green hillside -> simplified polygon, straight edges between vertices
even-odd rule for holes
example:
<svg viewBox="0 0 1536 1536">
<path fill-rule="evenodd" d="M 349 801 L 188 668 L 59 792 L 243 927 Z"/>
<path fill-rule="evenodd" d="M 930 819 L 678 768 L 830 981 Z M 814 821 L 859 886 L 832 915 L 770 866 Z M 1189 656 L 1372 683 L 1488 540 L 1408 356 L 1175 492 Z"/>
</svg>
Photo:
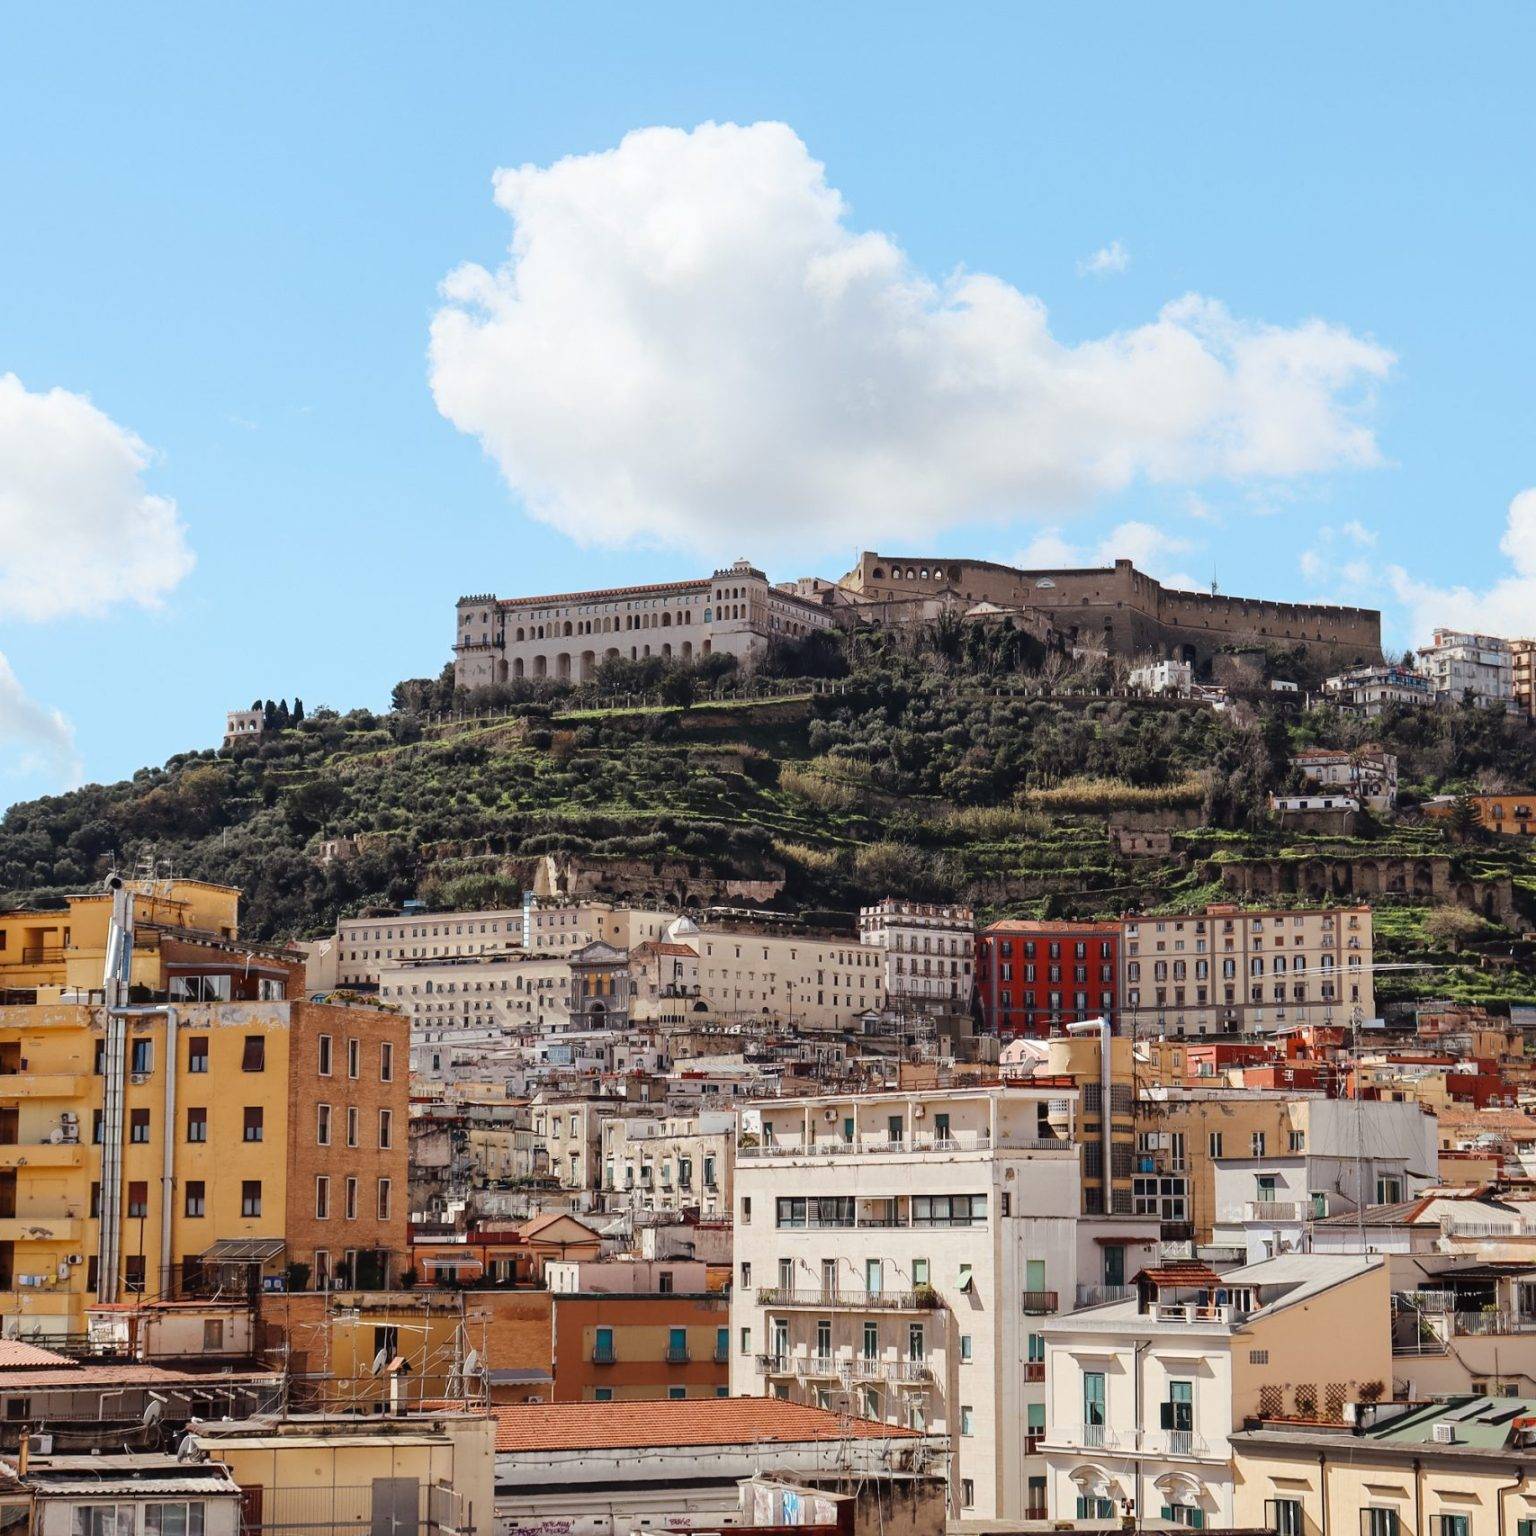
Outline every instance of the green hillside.
<svg viewBox="0 0 1536 1536">
<path fill-rule="evenodd" d="M 1347 746 L 1375 738 L 1401 754 L 1405 802 L 1437 791 L 1536 784 L 1536 732 L 1469 709 L 1401 712 L 1367 728 L 1329 712 L 1279 714 L 1260 685 L 1239 712 L 1118 696 L 1110 664 L 1077 665 L 1012 632 L 942 625 L 922 635 L 864 634 L 780 650 L 753 677 L 620 662 L 581 688 L 531 687 L 490 700 L 454 699 L 448 678 L 400 684 L 389 714 L 324 710 L 235 751 L 187 753 L 125 781 L 14 806 L 0 822 L 0 892 L 7 903 L 44 900 L 98 879 L 113 862 L 131 867 L 146 847 L 181 875 L 241 886 L 247 929 L 261 938 L 316 936 L 342 916 L 419 895 L 433 908 L 516 903 L 540 854 L 571 854 L 634 874 L 634 861 L 684 861 L 702 876 L 785 880 L 777 905 L 829 921 L 889 892 L 968 900 L 983 912 L 1070 916 L 1180 908 L 1222 897 L 1221 865 L 1238 859 L 1449 855 L 1457 879 L 1512 876 L 1519 910 L 1510 923 L 1448 918 L 1407 897 L 1383 896 L 1380 927 L 1387 953 L 1435 956 L 1448 968 L 1384 985 L 1383 991 L 1502 1000 L 1535 995 L 1513 924 L 1536 911 L 1536 858 L 1457 823 L 1366 825 L 1355 838 L 1283 835 L 1266 821 L 1263 797 L 1287 783 L 1286 753 L 1302 741 Z M 1125 857 L 1112 844 L 1108 826 L 1126 821 L 1171 833 L 1167 853 Z M 355 857 L 325 861 L 322 842 L 355 839 Z"/>
</svg>

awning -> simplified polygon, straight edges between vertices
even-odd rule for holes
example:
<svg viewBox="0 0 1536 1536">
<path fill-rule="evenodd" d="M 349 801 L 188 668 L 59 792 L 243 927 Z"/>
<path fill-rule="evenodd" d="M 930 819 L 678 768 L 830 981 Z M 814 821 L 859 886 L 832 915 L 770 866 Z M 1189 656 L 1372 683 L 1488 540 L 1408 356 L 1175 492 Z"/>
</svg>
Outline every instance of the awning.
<svg viewBox="0 0 1536 1536">
<path fill-rule="evenodd" d="M 451 1256 L 442 1257 L 417 1255 L 418 1261 L 426 1267 L 434 1269 L 458 1270 L 479 1269 L 483 1268 L 483 1261 L 477 1257 Z"/>
<path fill-rule="evenodd" d="M 285 1247 L 285 1240 L 281 1238 L 218 1239 L 199 1256 L 204 1262 L 214 1264 L 265 1264 L 283 1252 Z"/>
</svg>

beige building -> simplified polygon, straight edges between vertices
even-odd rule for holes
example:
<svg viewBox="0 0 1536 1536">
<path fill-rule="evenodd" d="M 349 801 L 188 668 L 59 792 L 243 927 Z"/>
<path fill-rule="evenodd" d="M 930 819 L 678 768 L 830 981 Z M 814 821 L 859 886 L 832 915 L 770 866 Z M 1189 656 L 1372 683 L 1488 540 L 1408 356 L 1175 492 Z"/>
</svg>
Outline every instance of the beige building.
<svg viewBox="0 0 1536 1536">
<path fill-rule="evenodd" d="M 556 1177 L 566 1188 L 595 1191 L 601 1187 L 603 1176 L 603 1123 L 623 1110 L 621 1101 L 567 1098 L 545 1098 L 541 1095 L 531 1107 L 535 1140 L 534 1171 Z"/>
<path fill-rule="evenodd" d="M 859 910 L 860 943 L 884 952 L 884 985 L 888 1005 L 930 1011 L 966 1012 L 969 1008 L 973 982 L 974 914 L 969 906 L 918 902 L 889 896 L 876 905 Z"/>
<path fill-rule="evenodd" d="M 1372 921 L 1369 906 L 1316 909 L 1249 909 L 1215 903 L 1199 914 L 1123 918 L 1120 951 L 1122 1013 L 1138 1033 L 1265 1033 L 1300 1024 L 1339 1022 L 1374 1017 Z"/>
<path fill-rule="evenodd" d="M 1291 1255 L 1219 1274 L 1197 1262 L 1162 1264 L 1138 1275 L 1132 1296 L 1046 1322 L 1047 1430 L 1043 1450 L 1048 1468 L 1050 1516 L 1057 1520 L 1114 1521 L 1128 1511 L 1140 1522 L 1158 1519 L 1185 1526 L 1238 1527 L 1230 1436 L 1252 1415 L 1281 1412 L 1341 1420 L 1345 1404 L 1389 1392 L 1392 1372 L 1387 1263 L 1377 1256 Z"/>
<path fill-rule="evenodd" d="M 766 1019 L 810 1029 L 838 1030 L 853 1025 L 863 1014 L 881 1009 L 885 1002 L 885 952 L 847 937 L 826 934 L 761 932 L 696 924 L 684 917 L 667 930 L 672 941 L 690 944 L 698 954 L 700 995 L 711 1013 L 730 1020 Z"/>
<path fill-rule="evenodd" d="M 463 597 L 458 601 L 455 646 L 457 687 L 473 689 L 526 679 L 588 681 L 604 660 L 660 658 L 687 662 L 720 653 L 747 662 L 776 638 L 793 638 L 838 625 L 838 613 L 830 587 L 808 597 L 791 584 L 774 586 L 760 570 L 744 559 L 707 577 L 652 585 L 501 600 L 487 594 Z"/>
<path fill-rule="evenodd" d="M 607 1208 L 647 1212 L 697 1210 L 702 1218 L 730 1218 L 737 1120 L 734 1110 L 715 1110 L 687 1116 L 615 1116 L 602 1123 L 602 1187 Z"/>
<path fill-rule="evenodd" d="M 338 923 L 336 938 L 336 984 L 343 986 L 368 986 L 376 983 L 382 970 L 408 961 L 479 957 L 504 954 L 522 948 L 523 920 L 522 910 L 504 909 L 488 911 L 417 913 L 387 917 L 344 919 Z"/>
<path fill-rule="evenodd" d="M 476 1028 L 507 1031 L 563 1027 L 570 1020 L 570 965 L 566 958 L 515 953 L 496 957 L 397 962 L 381 968 L 378 981 L 378 999 L 401 1009 L 410 1019 L 416 1034 L 430 1039 L 433 1032 Z"/>
<path fill-rule="evenodd" d="M 1235 1492 L 1233 1524 L 1241 1528 L 1262 1527 L 1283 1536 L 1467 1536 L 1528 1536 L 1536 1519 L 1536 1471 L 1531 1454 L 1536 1437 L 1536 1398 L 1493 1396 L 1424 1403 L 1360 1401 L 1352 1405 L 1353 1425 L 1267 1422 L 1231 1436 Z"/>
</svg>

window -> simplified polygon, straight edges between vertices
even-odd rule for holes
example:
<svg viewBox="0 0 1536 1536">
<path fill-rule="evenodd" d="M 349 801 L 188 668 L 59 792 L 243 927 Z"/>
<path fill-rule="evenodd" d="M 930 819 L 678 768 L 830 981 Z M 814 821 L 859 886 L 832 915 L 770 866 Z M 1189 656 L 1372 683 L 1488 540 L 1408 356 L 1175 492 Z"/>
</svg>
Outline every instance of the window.
<svg viewBox="0 0 1536 1536">
<path fill-rule="evenodd" d="M 241 1186 L 241 1215 L 246 1218 L 259 1217 L 262 1212 L 262 1189 L 261 1182 L 256 1180 L 244 1180 Z"/>
<path fill-rule="evenodd" d="M 1211 1132 L 1209 1136 L 1209 1156 L 1213 1159 L 1220 1159 L 1223 1155 L 1223 1138 L 1221 1132 Z"/>
<path fill-rule="evenodd" d="M 130 1110 L 130 1143 L 147 1144 L 150 1139 L 150 1111 L 146 1108 Z"/>
<path fill-rule="evenodd" d="M 130 1063 L 130 1072 L 134 1075 L 150 1075 L 153 1071 L 153 1042 L 148 1039 L 134 1039 L 132 1043 Z"/>
<path fill-rule="evenodd" d="M 205 1319 L 203 1326 L 203 1351 L 222 1351 L 224 1343 L 222 1319 Z"/>
<path fill-rule="evenodd" d="M 1367 1507 L 1361 1511 L 1362 1519 L 1362 1536 L 1398 1536 L 1399 1524 L 1397 1510 L 1389 1507 Z"/>
<path fill-rule="evenodd" d="M 248 1143 L 261 1142 L 264 1138 L 264 1111 L 262 1106 L 245 1106 L 243 1113 L 243 1140 Z"/>
<path fill-rule="evenodd" d="M 963 1363 L 973 1360 L 973 1340 L 972 1335 L 964 1334 L 960 1336 L 960 1358 Z"/>
<path fill-rule="evenodd" d="M 1193 1430 L 1193 1384 L 1191 1380 L 1170 1380 L 1167 1385 L 1168 1396 L 1161 1406 L 1161 1427 L 1170 1432 L 1171 1449 L 1177 1454 L 1181 1449 L 1187 1453 Z"/>
<path fill-rule="evenodd" d="M 128 1291 L 143 1294 L 145 1289 L 146 1261 L 144 1255 L 135 1255 L 125 1258 L 124 1285 Z"/>
<path fill-rule="evenodd" d="M 128 1184 L 127 1215 L 130 1219 L 145 1218 L 148 1214 L 148 1185 L 146 1181 L 132 1181 Z"/>
<path fill-rule="evenodd" d="M 360 1042 L 356 1037 L 348 1038 L 347 1047 L 347 1075 L 354 1080 L 360 1076 Z"/>
<path fill-rule="evenodd" d="M 316 1181 L 315 1214 L 317 1219 L 328 1219 L 329 1215 L 330 1189 L 330 1180 L 328 1176 L 317 1176 Z"/>
<path fill-rule="evenodd" d="M 351 1147 L 358 1147 L 358 1109 L 354 1106 L 349 1106 L 346 1111 L 346 1146 Z"/>
<path fill-rule="evenodd" d="M 969 1405 L 962 1405 L 960 1409 L 960 1435 L 967 1437 L 972 1436 L 974 1432 L 974 1421 L 973 1408 Z"/>
<path fill-rule="evenodd" d="M 248 1072 L 262 1072 L 265 1068 L 265 1037 L 260 1035 L 249 1035 L 244 1038 L 242 1061 L 242 1070 Z"/>
<path fill-rule="evenodd" d="M 321 1103 L 317 1105 L 317 1144 L 323 1146 L 329 1146 L 331 1142 L 331 1117 L 332 1113 L 330 1104 Z"/>
<path fill-rule="evenodd" d="M 345 1181 L 344 1190 L 344 1213 L 347 1220 L 355 1220 L 357 1215 L 357 1201 L 358 1179 L 349 1176 Z"/>
<path fill-rule="evenodd" d="M 1088 1430 L 1102 1429 L 1105 1423 L 1105 1375 L 1101 1372 L 1083 1372 L 1083 1424 Z M 1102 1436 L 1098 1436 L 1098 1442 L 1102 1442 Z M 1090 1435 L 1090 1443 L 1094 1443 Z"/>
<path fill-rule="evenodd" d="M 927 1285 L 930 1281 L 930 1267 L 929 1262 L 925 1257 L 912 1260 L 912 1279 L 914 1286 Z"/>
<path fill-rule="evenodd" d="M 1076 1499 L 1076 1514 L 1078 1519 L 1109 1520 L 1115 1518 L 1117 1511 L 1113 1500 L 1106 1497 L 1081 1494 Z"/>
<path fill-rule="evenodd" d="M 120 1536 L 131 1536 L 135 1528 L 135 1507 L 131 1504 L 120 1507 L 114 1504 L 75 1505 L 72 1510 L 71 1536 Z"/>
<path fill-rule="evenodd" d="M 318 1038 L 318 1071 L 320 1076 L 331 1076 L 333 1071 L 333 1044 L 332 1037 L 328 1034 L 321 1034 Z"/>
<path fill-rule="evenodd" d="M 687 1389 L 683 1386 L 672 1386 L 668 1388 L 668 1400 L 681 1400 L 686 1398 L 687 1394 Z"/>
<path fill-rule="evenodd" d="M 144 1510 L 144 1536 L 203 1536 L 205 1505 L 201 1502 L 146 1503 Z"/>
<path fill-rule="evenodd" d="M 1266 1133 L 1262 1131 L 1256 1131 L 1251 1134 L 1251 1156 L 1262 1157 L 1266 1155 Z"/>
<path fill-rule="evenodd" d="M 1438 1518 L 1436 1536 L 1470 1536 L 1470 1516 L 1460 1513 L 1443 1513 Z"/>
<path fill-rule="evenodd" d="M 393 1045 L 389 1042 L 380 1042 L 380 1082 L 393 1082 Z"/>
<path fill-rule="evenodd" d="M 595 1363 L 612 1363 L 615 1359 L 613 1335 L 613 1327 L 597 1327 L 594 1332 L 593 1359 Z"/>
<path fill-rule="evenodd" d="M 1266 1502 L 1267 1526 L 1278 1536 L 1303 1536 L 1304 1529 L 1301 1502 L 1293 1499 L 1277 1499 Z"/>
<path fill-rule="evenodd" d="M 986 1194 L 944 1196 L 913 1196 L 911 1202 L 911 1223 L 913 1227 L 942 1227 L 984 1225 L 986 1221 Z"/>
<path fill-rule="evenodd" d="M 195 1107 L 189 1106 L 187 1112 L 187 1142 L 192 1143 L 205 1143 L 207 1139 L 207 1107 Z"/>
<path fill-rule="evenodd" d="M 1388 1204 L 1400 1202 L 1403 1198 L 1403 1186 L 1401 1178 L 1393 1176 L 1378 1176 L 1376 1183 L 1376 1204 Z M 1456 1533 L 1447 1532 L 1444 1536 L 1456 1536 Z"/>
<path fill-rule="evenodd" d="M 209 1070 L 209 1041 L 207 1036 L 196 1036 L 188 1038 L 188 1072 L 192 1074 L 206 1074 Z"/>
<path fill-rule="evenodd" d="M 744 1224 L 750 1224 L 752 1212 L 752 1203 L 750 1197 L 743 1197 L 741 1204 L 741 1219 Z"/>
<path fill-rule="evenodd" d="M 1254 1349 L 1249 1352 L 1250 1365 L 1269 1365 L 1269 1351 L 1265 1349 Z"/>
<path fill-rule="evenodd" d="M 593 1397 L 593 1401 L 604 1402 L 613 1401 L 613 1389 L 610 1387 L 600 1386 L 594 1388 Z"/>
<path fill-rule="evenodd" d="M 975 1489 L 974 1480 L 969 1478 L 961 1478 L 961 1502 L 963 1507 L 968 1508 L 973 1507 L 975 1502 Z"/>
<path fill-rule="evenodd" d="M 376 1207 L 378 1220 L 383 1221 L 390 1219 L 392 1181 L 387 1178 L 381 1178 L 378 1182 Z"/>
<path fill-rule="evenodd" d="M 378 1116 L 378 1145 L 380 1149 L 389 1149 L 392 1145 L 392 1111 L 388 1109 L 380 1109 Z"/>
<path fill-rule="evenodd" d="M 187 1217 L 203 1217 L 205 1213 L 205 1182 L 200 1180 L 188 1180 L 184 1187 L 184 1212 Z"/>
</svg>

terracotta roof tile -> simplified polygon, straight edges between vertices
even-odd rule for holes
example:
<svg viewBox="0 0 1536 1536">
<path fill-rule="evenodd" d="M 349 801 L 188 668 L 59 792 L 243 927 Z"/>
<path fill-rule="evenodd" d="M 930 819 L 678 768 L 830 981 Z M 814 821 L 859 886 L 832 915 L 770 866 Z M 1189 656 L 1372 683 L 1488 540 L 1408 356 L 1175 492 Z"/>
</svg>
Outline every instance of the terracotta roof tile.
<svg viewBox="0 0 1536 1536">
<path fill-rule="evenodd" d="M 68 1367 L 73 1365 L 73 1361 L 65 1356 L 23 1340 L 0 1338 L 0 1370 L 47 1367 Z"/>
<path fill-rule="evenodd" d="M 916 1431 L 862 1419 L 845 1420 L 835 1412 L 772 1398 L 736 1397 L 715 1399 L 494 1405 L 489 1410 L 497 1422 L 496 1447 L 499 1452 L 634 1448 L 657 1446 L 713 1446 L 775 1442 L 795 1443 L 856 1438 L 920 1439 Z"/>
</svg>

